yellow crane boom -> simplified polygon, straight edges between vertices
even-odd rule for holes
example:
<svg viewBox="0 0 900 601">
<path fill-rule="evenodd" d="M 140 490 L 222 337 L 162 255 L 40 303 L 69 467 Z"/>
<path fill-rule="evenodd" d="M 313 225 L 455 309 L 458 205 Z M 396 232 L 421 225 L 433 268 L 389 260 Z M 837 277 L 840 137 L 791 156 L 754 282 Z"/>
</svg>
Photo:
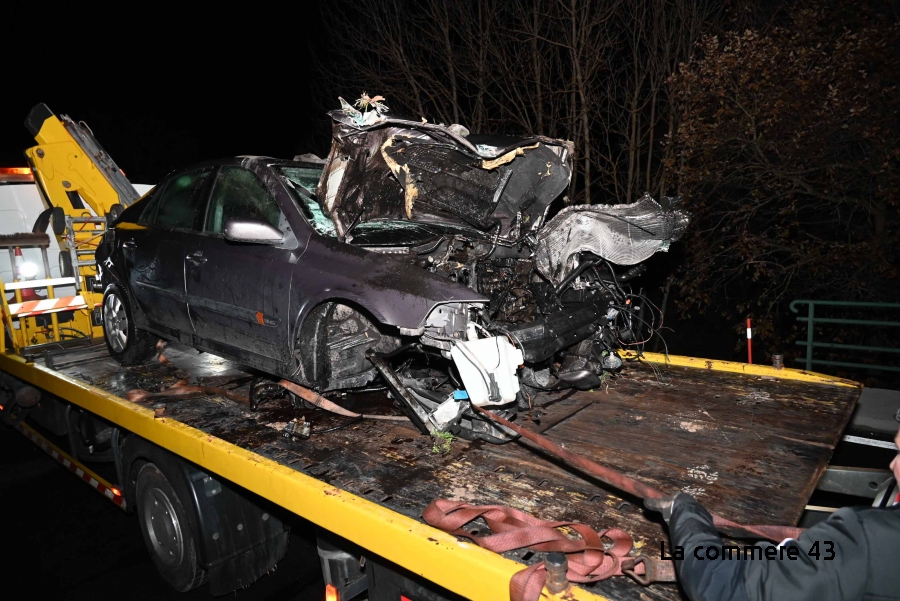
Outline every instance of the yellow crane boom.
<svg viewBox="0 0 900 601">
<path fill-rule="evenodd" d="M 92 132 L 83 122 L 77 122 L 65 115 L 58 117 L 43 102 L 32 107 L 24 124 L 38 144 L 25 150 L 25 154 L 46 211 L 35 227 L 36 232 L 5 236 L 0 245 L 9 251 L 12 263 L 22 246 L 36 246 L 41 248 L 44 258 L 44 279 L 21 281 L 22 276 L 13 264 L 13 282 L 1 285 L 3 320 L 7 335 L 0 338 L 0 350 L 4 349 L 7 336 L 16 350 L 48 344 L 60 345 L 66 337 L 98 338 L 102 336 L 100 309 L 103 294 L 98 280 L 94 250 L 108 227 L 125 208 L 139 198 L 138 193 L 121 170 L 97 141 Z M 48 241 L 34 241 L 33 236 L 42 236 L 51 222 L 60 247 L 60 278 L 51 279 L 47 257 Z M 56 298 L 54 288 L 74 286 L 76 294 Z M 14 293 L 14 298 L 7 299 L 7 292 Z"/>
<path fill-rule="evenodd" d="M 116 209 L 116 204 L 126 208 L 140 196 L 121 170 L 95 139 L 92 132 L 85 124 L 76 122 L 67 116 L 57 117 L 44 103 L 33 106 L 24 124 L 38 142 L 37 146 L 27 149 L 25 153 L 47 208 L 61 207 L 67 215 L 80 216 L 85 208 L 85 203 L 91 208 L 96 216 L 104 216 Z"/>
</svg>

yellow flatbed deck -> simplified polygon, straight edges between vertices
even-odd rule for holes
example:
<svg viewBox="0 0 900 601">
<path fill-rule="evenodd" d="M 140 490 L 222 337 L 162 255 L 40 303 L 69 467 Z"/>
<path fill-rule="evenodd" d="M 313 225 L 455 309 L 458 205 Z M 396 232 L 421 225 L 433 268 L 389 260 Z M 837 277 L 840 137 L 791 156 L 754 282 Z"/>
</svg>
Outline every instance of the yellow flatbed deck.
<svg viewBox="0 0 900 601">
<path fill-rule="evenodd" d="M 454 440 L 448 453 L 434 453 L 432 440 L 405 423 L 367 420 L 304 440 L 283 437 L 285 423 L 301 415 L 313 423 L 314 432 L 343 424 L 348 418 L 292 407 L 288 400 L 265 403 L 255 413 L 246 405 L 218 397 L 168 398 L 165 416 L 156 418 L 150 404 L 126 401 L 126 392 L 137 388 L 157 393 L 179 380 L 246 391 L 250 372 L 231 361 L 175 345 L 165 352 L 169 362 L 124 369 L 95 347 L 55 357 L 56 370 L 14 355 L 0 355 L 0 369 L 94 413 L 181 456 L 417 574 L 469 599 L 507 599 L 509 578 L 526 563 L 538 561 L 540 554 L 495 554 L 427 526 L 420 520 L 421 511 L 435 498 L 459 499 L 476 504 L 507 504 L 544 519 L 581 521 L 598 529 L 617 526 L 631 533 L 644 553 L 656 555 L 666 535 L 661 524 L 643 511 L 638 500 L 622 496 L 518 442 L 500 445 Z M 718 514 L 747 523 L 796 524 L 851 415 L 861 390 L 854 383 L 800 371 L 675 357 L 647 356 L 645 360 L 628 362 L 626 369 L 603 390 L 558 393 L 533 399 L 534 409 L 520 413 L 517 422 L 569 448 L 667 491 L 687 490 Z M 680 599 L 676 585 L 642 587 L 625 577 L 574 589 L 574 599 Z M 331 400 L 361 412 L 394 412 L 382 392 L 330 396 Z"/>
</svg>

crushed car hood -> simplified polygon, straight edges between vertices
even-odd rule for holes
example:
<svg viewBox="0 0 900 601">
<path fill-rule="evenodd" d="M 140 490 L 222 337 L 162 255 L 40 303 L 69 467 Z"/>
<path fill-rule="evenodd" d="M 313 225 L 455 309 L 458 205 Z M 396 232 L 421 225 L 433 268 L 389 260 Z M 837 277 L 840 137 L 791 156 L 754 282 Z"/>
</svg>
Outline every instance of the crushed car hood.
<svg viewBox="0 0 900 601">
<path fill-rule="evenodd" d="M 539 136 L 527 138 L 463 136 L 460 128 L 379 116 L 373 120 L 343 102 L 344 109 L 329 113 L 333 120 L 333 143 L 316 192 L 324 210 L 334 221 L 339 238 L 344 239 L 358 223 L 381 219 L 403 219 L 429 221 L 450 221 L 471 226 L 508 241 L 516 240 L 540 227 L 548 207 L 569 185 L 571 178 L 572 143 Z"/>
<path fill-rule="evenodd" d="M 537 233 L 534 256 L 535 268 L 545 277 L 558 286 L 574 268 L 575 260 L 580 253 L 587 252 L 622 266 L 631 266 L 644 261 L 658 251 L 667 251 L 671 242 L 679 239 L 689 223 L 688 214 L 678 208 L 681 201 L 680 197 L 661 197 L 662 204 L 658 203 L 647 193 L 634 203 L 615 205 L 579 205 L 563 209 Z"/>
<path fill-rule="evenodd" d="M 359 244 L 378 246 L 395 239 L 401 245 L 404 238 L 416 239 L 439 224 L 447 234 L 456 227 L 470 239 L 480 238 L 508 248 L 516 246 L 533 261 L 536 272 L 555 285 L 559 285 L 577 268 L 580 256 L 587 252 L 620 266 L 631 266 L 642 262 L 680 238 L 689 223 L 689 215 L 680 208 L 681 197 L 662 197 L 659 203 L 646 193 L 633 203 L 613 205 L 579 205 L 566 207 L 548 219 L 551 203 L 565 192 L 572 180 L 573 143 L 541 136 L 521 137 L 471 135 L 460 125 L 447 126 L 388 117 L 380 111 L 361 112 L 341 99 L 342 109 L 329 112 L 333 122 L 333 142 L 315 193 L 323 211 L 332 219 L 338 239 Z M 404 222 L 419 229 L 412 231 L 396 226 Z M 379 222 L 396 225 L 374 230 Z"/>
</svg>

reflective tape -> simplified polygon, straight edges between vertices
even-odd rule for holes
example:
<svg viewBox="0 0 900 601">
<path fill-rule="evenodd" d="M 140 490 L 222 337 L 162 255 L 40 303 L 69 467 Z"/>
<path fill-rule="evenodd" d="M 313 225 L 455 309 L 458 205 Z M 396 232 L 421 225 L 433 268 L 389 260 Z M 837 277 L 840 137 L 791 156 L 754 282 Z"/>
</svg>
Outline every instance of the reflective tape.
<svg viewBox="0 0 900 601">
<path fill-rule="evenodd" d="M 16 282 L 6 283 L 3 285 L 6 291 L 21 289 L 28 289 L 45 288 L 49 286 L 56 286 L 75 285 L 75 278 L 68 277 L 66 278 L 60 278 L 37 280 L 28 280 Z"/>
<path fill-rule="evenodd" d="M 126 509 L 126 502 L 120 491 L 105 480 L 77 461 L 25 424 L 20 422 L 15 428 L 59 463 L 65 467 L 79 478 L 122 509 Z"/>
<path fill-rule="evenodd" d="M 9 309 L 12 317 L 20 318 L 68 310 L 74 310 L 88 308 L 81 294 L 77 296 L 65 297 L 53 299 L 44 299 L 36 301 L 28 301 L 20 303 L 10 304 Z"/>
<path fill-rule="evenodd" d="M 845 442 L 894 450 L 898 450 L 897 445 L 892 442 L 878 440 L 848 435 L 844 435 L 841 440 Z"/>
</svg>

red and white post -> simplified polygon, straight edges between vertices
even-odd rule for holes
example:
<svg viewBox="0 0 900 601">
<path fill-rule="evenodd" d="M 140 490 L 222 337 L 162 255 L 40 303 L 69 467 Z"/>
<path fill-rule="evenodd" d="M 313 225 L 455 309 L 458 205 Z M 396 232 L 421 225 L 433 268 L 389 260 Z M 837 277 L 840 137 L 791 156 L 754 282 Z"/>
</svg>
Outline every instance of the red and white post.
<svg viewBox="0 0 900 601">
<path fill-rule="evenodd" d="M 14 252 L 14 262 L 13 271 L 14 281 L 21 281 L 26 279 L 22 272 L 22 267 L 24 263 L 23 253 L 20 247 L 16 246 Z"/>
<path fill-rule="evenodd" d="M 751 319 L 747 317 L 746 322 L 747 348 L 748 364 L 752 364 L 752 330 Z"/>
</svg>

